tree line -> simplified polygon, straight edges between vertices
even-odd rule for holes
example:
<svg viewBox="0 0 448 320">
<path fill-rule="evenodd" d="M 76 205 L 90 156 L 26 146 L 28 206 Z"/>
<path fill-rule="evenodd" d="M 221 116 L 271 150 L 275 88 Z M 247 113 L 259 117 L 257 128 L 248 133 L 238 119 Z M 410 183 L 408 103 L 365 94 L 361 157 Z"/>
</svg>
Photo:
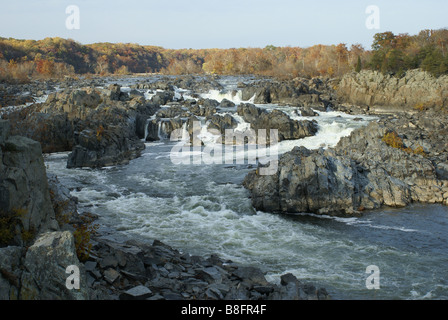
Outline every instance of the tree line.
<svg viewBox="0 0 448 320">
<path fill-rule="evenodd" d="M 105 75 L 114 74 L 154 73 L 173 74 L 196 74 L 201 73 L 227 75 L 252 74 L 288 79 L 296 77 L 312 77 L 319 76 L 336 77 L 352 71 L 358 72 L 364 69 L 369 69 L 400 76 L 410 69 L 421 68 L 437 76 L 448 74 L 448 29 L 424 30 L 417 35 L 401 34 L 396 35 L 391 32 L 377 33 L 374 37 L 371 49 L 367 51 L 360 43 L 349 46 L 343 43 L 335 45 L 315 45 L 307 48 L 293 47 L 278 47 L 269 45 L 264 48 L 196 49 L 166 49 L 161 47 L 124 43 L 99 43 L 83 45 L 71 39 L 53 38 L 46 38 L 42 40 L 21 40 L 10 38 L 0 38 L 0 81 L 12 81 L 25 82 L 32 78 L 45 77 L 58 77 L 91 74 Z"/>
</svg>

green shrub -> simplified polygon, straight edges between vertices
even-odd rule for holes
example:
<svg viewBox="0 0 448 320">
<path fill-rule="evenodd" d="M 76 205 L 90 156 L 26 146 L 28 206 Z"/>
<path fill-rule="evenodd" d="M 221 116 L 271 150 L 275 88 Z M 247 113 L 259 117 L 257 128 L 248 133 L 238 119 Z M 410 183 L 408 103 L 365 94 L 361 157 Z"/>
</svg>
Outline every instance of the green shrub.
<svg viewBox="0 0 448 320">
<path fill-rule="evenodd" d="M 93 217 L 89 214 L 85 214 L 87 215 L 81 217 L 81 223 L 74 225 L 75 229 L 74 234 L 76 252 L 79 260 L 83 262 L 87 261 L 90 256 L 92 246 L 91 241 L 91 236 L 96 233 L 99 226 L 97 224 L 93 224 Z"/>
</svg>

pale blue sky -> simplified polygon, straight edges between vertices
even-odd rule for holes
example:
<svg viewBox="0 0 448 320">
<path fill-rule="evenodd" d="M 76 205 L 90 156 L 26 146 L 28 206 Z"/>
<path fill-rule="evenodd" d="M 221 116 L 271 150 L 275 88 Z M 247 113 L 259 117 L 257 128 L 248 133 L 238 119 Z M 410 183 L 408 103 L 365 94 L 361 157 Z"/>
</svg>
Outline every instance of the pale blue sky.
<svg viewBox="0 0 448 320">
<path fill-rule="evenodd" d="M 316 44 L 360 43 L 369 50 L 374 33 L 389 31 L 400 33 L 416 34 L 423 29 L 435 29 L 448 27 L 448 0 L 429 0 L 425 1 L 407 0 L 357 0 L 324 0 L 320 1 L 284 0 L 228 0 L 224 1 L 208 0 L 152 0 L 146 1 L 128 0 L 124 1 L 112 0 L 61 0 L 18 0 L 10 1 L 0 0 L 0 36 L 35 40 L 56 36 L 73 39 L 84 44 L 99 42 L 119 42 L 161 46 L 167 48 L 216 48 L 265 47 L 266 45 L 307 47 Z M 65 25 L 65 21 L 68 16 L 65 12 L 67 5 L 77 5 L 80 10 L 80 30 L 68 30 Z M 365 12 L 368 5 L 376 5 L 380 10 L 380 30 L 368 30 L 364 24 L 368 16 Z"/>
</svg>

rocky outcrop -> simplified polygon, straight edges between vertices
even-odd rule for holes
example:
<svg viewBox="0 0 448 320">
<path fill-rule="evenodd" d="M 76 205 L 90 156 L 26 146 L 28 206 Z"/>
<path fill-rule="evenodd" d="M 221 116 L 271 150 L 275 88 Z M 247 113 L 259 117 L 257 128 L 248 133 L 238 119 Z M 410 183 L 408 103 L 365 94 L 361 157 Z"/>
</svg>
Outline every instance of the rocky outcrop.
<svg viewBox="0 0 448 320">
<path fill-rule="evenodd" d="M 88 297 L 86 289 L 78 291 L 70 291 L 65 286 L 65 281 L 68 276 L 65 272 L 66 268 L 71 265 L 81 266 L 76 255 L 73 235 L 69 231 L 61 232 L 58 217 L 55 211 L 54 201 L 64 205 L 65 210 L 74 211 L 73 204 L 66 202 L 68 192 L 55 185 L 55 177 L 51 183 L 55 188 L 50 189 L 43 160 L 42 151 L 39 143 L 25 137 L 17 136 L 10 136 L 9 121 L 0 120 L 0 229 L 0 299 L 11 300 L 83 299 Z M 67 214 L 67 211 L 60 210 L 59 216 Z"/>
<path fill-rule="evenodd" d="M 202 93 L 208 92 L 211 90 L 222 90 L 223 86 L 212 77 L 203 77 L 205 76 L 198 77 L 188 75 L 179 77 L 173 79 L 172 77 L 163 77 L 154 81 L 149 82 L 147 81 L 142 81 L 136 84 L 131 86 L 131 88 L 140 89 L 148 89 L 154 91 L 160 90 L 167 91 L 174 91 L 175 87 L 189 90 Z"/>
<path fill-rule="evenodd" d="M 123 128 L 116 126 L 108 126 L 106 130 L 101 127 L 98 130 L 86 129 L 75 135 L 75 146 L 69 156 L 67 163 L 67 168 L 86 167 L 97 168 L 128 163 L 129 161 L 138 157 L 144 149 L 144 144 L 138 139 L 133 139 L 123 134 Z"/>
<path fill-rule="evenodd" d="M 208 123 L 208 129 L 211 130 L 215 130 L 220 133 L 222 137 L 226 136 L 225 135 L 227 130 L 231 129 L 232 130 L 234 129 L 238 126 L 238 122 L 235 118 L 228 114 L 222 115 L 216 114 L 211 116 L 207 117 Z M 222 140 L 223 144 L 226 140 L 223 138 Z"/>
<path fill-rule="evenodd" d="M 290 105 L 300 107 L 306 107 L 321 111 L 326 111 L 328 107 L 332 107 L 335 100 L 333 89 L 333 84 L 334 80 L 330 79 L 322 79 L 314 78 L 309 80 L 305 79 L 297 78 L 289 81 L 268 81 L 262 80 L 249 85 L 242 86 L 242 100 L 247 101 L 253 98 L 253 103 L 258 104 L 269 104 L 271 103 L 283 105 Z"/>
<path fill-rule="evenodd" d="M 242 89 L 242 98 L 245 102 L 252 98 L 255 104 L 279 103 L 284 104 L 295 104 L 297 100 L 300 95 L 308 93 L 308 89 L 306 85 L 302 83 L 298 84 L 292 84 L 283 82 L 267 81 L 261 81 L 257 83 L 249 86 L 247 86 Z"/>
<path fill-rule="evenodd" d="M 361 106 L 366 112 L 374 114 L 402 112 L 415 112 L 429 108 L 440 108 L 448 105 L 448 76 L 443 76 L 436 78 L 426 72 L 419 70 L 408 70 L 405 75 L 400 78 L 391 75 L 387 75 L 374 71 L 364 70 L 358 73 L 349 73 L 342 78 L 337 86 L 337 95 L 342 105 L 340 110 L 350 109 L 350 105 Z"/>
<path fill-rule="evenodd" d="M 36 97 L 42 98 L 48 92 L 54 90 L 54 86 L 57 85 L 56 81 L 50 80 L 34 80 L 27 83 L 0 83 L 0 110 L 6 107 L 23 105 L 37 101 Z"/>
<path fill-rule="evenodd" d="M 173 101 L 174 96 L 174 92 L 170 91 L 164 91 L 162 92 L 156 92 L 156 94 L 151 98 L 151 102 L 154 104 L 161 105 L 165 105 L 168 103 Z"/>
<path fill-rule="evenodd" d="M 49 186 L 50 197 L 55 214 L 56 220 L 57 220 L 61 230 L 72 230 L 70 223 L 79 221 L 79 217 L 77 205 L 78 205 L 78 200 L 76 197 L 72 196 L 70 190 L 66 186 L 61 183 L 56 175 L 47 172 L 48 188 Z"/>
<path fill-rule="evenodd" d="M 51 201 L 41 147 L 39 143 L 30 139 L 19 136 L 10 136 L 10 125 L 8 121 L 0 120 L 0 202 L 0 215 L 2 219 L 1 230 L 2 245 L 14 244 L 22 245 L 31 240 L 36 234 L 48 230 L 56 230 L 58 227 Z"/>
<path fill-rule="evenodd" d="M 231 108 L 235 107 L 235 103 L 225 98 L 220 102 L 220 105 L 219 103 L 220 108 Z"/>
<path fill-rule="evenodd" d="M 303 146 L 281 156 L 277 173 L 270 176 L 259 176 L 257 171 L 251 172 L 246 178 L 243 185 L 251 191 L 252 203 L 257 210 L 282 213 L 292 213 L 303 212 L 344 216 L 358 214 L 365 210 L 378 208 L 384 206 L 402 207 L 414 202 L 448 204 L 448 184 L 443 167 L 438 164 L 441 156 L 446 158 L 447 145 L 439 152 L 444 152 L 444 157 L 438 152 L 426 151 L 404 138 L 407 144 L 392 147 L 384 141 L 385 135 L 401 128 L 397 123 L 386 120 L 379 123 L 374 122 L 364 128 L 356 130 L 348 137 L 342 139 L 334 149 L 307 150 Z M 412 138 L 410 132 L 417 132 L 415 124 L 413 128 L 406 127 L 407 137 Z M 400 142 L 405 135 L 397 136 Z"/>
<path fill-rule="evenodd" d="M 50 94 L 46 102 L 29 108 L 25 111 L 10 116 L 14 121 L 14 133 L 29 137 L 40 142 L 44 152 L 50 152 L 73 151 L 68 160 L 68 167 L 100 167 L 125 163 L 138 156 L 144 148 L 144 143 L 140 140 L 145 138 L 147 120 L 159 109 L 158 105 L 145 100 L 141 95 L 130 95 L 121 91 L 121 86 L 113 84 L 104 89 L 91 88 L 81 89 L 70 89 Z"/>
<path fill-rule="evenodd" d="M 283 112 L 278 110 L 274 110 L 270 112 L 264 109 L 259 108 L 251 104 L 240 104 L 237 109 L 237 113 L 247 122 L 251 124 L 251 129 L 257 130 L 261 129 L 265 129 L 268 136 L 271 129 L 275 129 L 278 130 L 278 141 L 299 139 L 315 135 L 318 129 L 316 121 L 311 121 L 307 120 L 299 121 L 291 119 L 288 115 Z"/>
<path fill-rule="evenodd" d="M 39 111 L 43 113 L 60 114 L 65 113 L 70 120 L 78 119 L 85 120 L 89 115 L 91 111 L 95 109 L 103 102 L 103 98 L 98 90 L 92 88 L 88 88 L 84 90 L 67 90 L 50 94 L 45 102 L 42 106 Z M 107 96 L 111 99 L 116 98 L 117 94 L 116 90 L 116 86 L 114 86 L 105 93 L 105 96 Z"/>
<path fill-rule="evenodd" d="M 54 231 L 40 234 L 34 243 L 28 248 L 17 246 L 11 246 L 0 248 L 0 300 L 86 300 L 90 298 L 91 290 L 87 284 L 84 266 L 78 259 L 76 255 L 73 234 L 68 231 Z M 67 287 L 67 279 L 72 274 L 67 272 L 67 267 L 76 266 L 79 270 L 79 289 Z"/>
<path fill-rule="evenodd" d="M 25 252 L 25 248 L 18 246 L 7 246 L 9 247 L 0 248 L 0 300 L 15 300 L 19 299 L 19 294 L 21 286 L 20 281 L 22 272 L 21 268 L 22 264 L 22 258 Z"/>
<path fill-rule="evenodd" d="M 87 119 L 77 122 L 74 132 L 74 146 L 73 151 L 70 155 L 67 164 L 68 168 L 79 167 L 101 167 L 126 163 L 130 160 L 138 157 L 144 148 L 144 144 L 141 140 L 146 135 L 145 128 L 146 121 L 158 109 L 157 105 L 146 102 L 144 98 L 140 96 L 136 96 L 131 100 L 129 95 L 120 91 L 120 86 L 112 85 L 101 93 L 100 98 L 101 103 L 92 108 L 89 104 L 84 108 L 90 108 Z M 94 100 L 89 98 L 87 102 Z M 80 106 L 73 108 L 78 110 Z"/>
</svg>

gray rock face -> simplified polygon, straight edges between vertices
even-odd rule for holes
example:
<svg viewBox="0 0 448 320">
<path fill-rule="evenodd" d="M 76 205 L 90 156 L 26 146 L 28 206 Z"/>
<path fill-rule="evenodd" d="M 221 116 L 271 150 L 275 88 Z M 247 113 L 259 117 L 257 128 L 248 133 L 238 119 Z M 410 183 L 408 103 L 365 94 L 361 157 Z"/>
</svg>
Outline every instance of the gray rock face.
<svg viewBox="0 0 448 320">
<path fill-rule="evenodd" d="M 77 204 L 78 204 L 78 199 L 72 196 L 69 189 L 60 182 L 56 175 L 51 174 L 47 173 L 48 183 L 49 188 L 50 192 L 50 196 L 56 219 L 61 227 L 70 227 L 67 225 L 65 225 L 66 221 L 70 223 L 79 219 Z"/>
<path fill-rule="evenodd" d="M 175 87 L 184 89 L 188 89 L 197 92 L 207 92 L 213 89 L 218 90 L 222 90 L 223 86 L 216 81 L 210 77 L 205 78 L 203 77 L 195 77 L 190 75 L 186 75 L 175 79 L 169 78 L 163 78 L 153 82 L 144 82 L 136 84 L 131 86 L 132 88 L 141 89 L 161 90 L 168 91 L 174 91 Z"/>
<path fill-rule="evenodd" d="M 337 90 L 338 97 L 344 102 L 362 106 L 367 106 L 370 113 L 389 113 L 399 111 L 415 112 L 415 108 L 430 108 L 446 106 L 448 94 L 448 77 L 444 76 L 437 78 L 433 77 L 429 73 L 418 70 L 409 70 L 403 78 L 397 78 L 377 72 L 364 70 L 359 73 L 351 73 L 344 76 L 339 83 Z"/>
<path fill-rule="evenodd" d="M 91 111 L 99 106 L 103 102 L 100 91 L 92 89 L 80 90 L 68 90 L 50 94 L 39 112 L 46 113 L 67 113 L 69 120 L 78 119 L 86 119 Z M 116 94 L 116 87 L 108 91 L 109 92 L 108 96 L 112 99 Z M 115 92 L 115 94 L 111 94 L 111 90 Z"/>
<path fill-rule="evenodd" d="M 10 230 L 12 238 L 6 244 L 14 243 L 19 245 L 23 244 L 24 239 L 23 235 L 26 233 L 32 236 L 47 230 L 57 230 L 58 226 L 55 217 L 54 211 L 51 203 L 45 168 L 43 160 L 41 148 L 39 143 L 24 137 L 18 136 L 9 136 L 6 133 L 4 142 L 0 144 L 1 148 L 0 181 L 0 193 L 1 215 L 13 219 L 12 221 L 16 221 L 14 230 Z"/>
<path fill-rule="evenodd" d="M 382 139 L 387 131 L 386 126 L 371 122 L 369 126 L 355 131 L 348 137 L 342 139 L 334 149 L 312 151 L 303 147 L 297 148 L 281 157 L 278 172 L 271 176 L 259 176 L 256 171 L 249 174 L 244 181 L 244 186 L 251 191 L 253 204 L 256 209 L 269 212 L 290 213 L 304 212 L 345 216 L 359 213 L 364 210 L 378 208 L 384 205 L 398 207 L 405 206 L 413 202 L 438 203 L 447 203 L 448 181 L 439 179 L 436 169 L 431 160 L 426 157 L 388 146 Z"/>
<path fill-rule="evenodd" d="M 2 232 L 0 254 L 0 299 L 77 299 L 85 297 L 86 292 L 69 292 L 65 287 L 65 281 L 68 275 L 65 274 L 65 268 L 70 265 L 76 265 L 81 267 L 76 256 L 73 235 L 69 232 L 58 232 L 59 226 L 56 220 L 40 144 L 37 142 L 21 136 L 9 136 L 7 122 L 1 121 L 0 125 L 2 134 L 0 158 L 0 190 L 1 216 L 9 225 L 2 224 Z M 52 191 L 56 196 L 69 194 L 68 190 L 58 188 Z M 11 233 L 9 237 L 4 236 L 9 232 Z M 25 245 L 33 244 L 26 249 Z"/>
<path fill-rule="evenodd" d="M 271 112 L 261 109 L 251 104 L 240 104 L 237 109 L 237 113 L 247 122 L 251 124 L 251 128 L 255 130 L 263 129 L 267 130 L 267 134 L 269 134 L 269 130 L 274 129 L 278 129 L 278 137 L 279 141 L 300 139 L 306 137 L 315 135 L 317 131 L 317 122 L 307 120 L 299 121 L 291 119 L 288 115 L 283 112 L 278 110 L 274 110 Z"/>
<path fill-rule="evenodd" d="M 332 81 L 328 79 L 312 79 L 310 80 L 297 78 L 289 81 L 260 81 L 253 84 L 242 87 L 242 99 L 246 101 L 253 99 L 254 104 L 266 104 L 270 103 L 292 105 L 297 106 L 308 107 L 324 111 L 330 106 L 333 99 L 332 94 Z"/>
<path fill-rule="evenodd" d="M 67 90 L 51 94 L 45 103 L 31 107 L 22 113 L 13 113 L 10 117 L 14 119 L 14 133 L 33 138 L 41 143 L 44 152 L 50 152 L 73 151 L 68 160 L 68 167 L 99 167 L 124 163 L 138 156 L 144 148 L 143 138 L 146 132 L 146 122 L 160 107 L 147 101 L 141 96 L 132 94 L 132 98 L 126 93 L 121 91 L 120 85 L 111 85 L 105 89 L 90 88 L 73 90 Z M 160 99 L 171 99 L 165 95 L 159 94 Z"/>
<path fill-rule="evenodd" d="M 54 232 L 42 234 L 28 250 L 24 260 L 24 270 L 21 279 L 20 299 L 24 300 L 84 300 L 89 298 L 87 283 L 83 266 L 79 261 L 76 255 L 73 235 L 69 231 L 63 232 Z M 79 276 L 80 278 L 80 289 L 68 289 L 66 285 L 67 278 L 71 275 L 65 272 L 68 266 L 77 266 L 80 270 Z"/>
<path fill-rule="evenodd" d="M 1 119 L 0 120 L 0 144 L 4 144 L 10 133 L 10 125 L 9 121 Z"/>
<path fill-rule="evenodd" d="M 352 213 L 354 186 L 352 181 L 353 175 L 350 161 L 342 158 L 333 157 L 322 150 L 313 152 L 303 147 L 294 150 L 280 159 L 278 174 L 267 176 L 258 176 L 256 172 L 252 172 L 246 177 L 244 185 L 251 191 L 253 206 L 258 210 L 273 212 L 295 213 L 300 212 L 327 213 Z"/>
<path fill-rule="evenodd" d="M 156 95 L 151 98 L 151 102 L 155 104 L 161 105 L 165 105 L 169 102 L 173 101 L 174 95 L 175 94 L 171 91 L 166 91 L 164 92 L 157 92 Z"/>
<path fill-rule="evenodd" d="M 231 108 L 235 107 L 235 103 L 234 103 L 231 101 L 227 99 L 223 99 L 220 103 L 219 107 L 220 106 L 222 108 Z"/>
<path fill-rule="evenodd" d="M 11 246 L 0 249 L 0 300 L 87 300 L 90 296 L 90 288 L 88 285 L 84 266 L 79 261 L 76 255 L 73 234 L 67 231 L 63 232 L 56 232 L 41 233 L 32 246 L 27 249 L 25 247 Z M 67 287 L 67 282 L 73 283 L 67 280 L 72 274 L 66 272 L 68 266 L 75 266 L 79 268 L 79 289 L 75 288 L 71 289 Z"/>
<path fill-rule="evenodd" d="M 238 122 L 231 115 L 227 114 L 223 116 L 218 114 L 215 114 L 215 115 L 207 117 L 207 120 L 209 120 L 208 129 L 211 130 L 216 130 L 220 132 L 222 136 L 224 137 L 227 129 L 234 129 L 238 126 Z M 223 137 L 222 142 L 223 142 L 224 144 L 225 140 Z"/>
<path fill-rule="evenodd" d="M 97 168 L 114 165 L 128 163 L 130 159 L 138 157 L 144 148 L 143 142 L 137 139 L 131 139 L 127 136 L 123 136 L 123 130 L 119 127 L 110 127 L 100 135 L 96 132 L 89 129 L 85 129 L 75 136 L 76 144 L 72 152 L 69 156 L 67 163 L 67 168 L 84 167 L 88 167 Z"/>
<path fill-rule="evenodd" d="M 20 280 L 22 271 L 20 267 L 22 263 L 22 257 L 24 253 L 25 249 L 23 247 L 13 246 L 8 246 L 10 247 L 0 248 L 0 300 L 16 300 L 19 298 Z"/>
</svg>

